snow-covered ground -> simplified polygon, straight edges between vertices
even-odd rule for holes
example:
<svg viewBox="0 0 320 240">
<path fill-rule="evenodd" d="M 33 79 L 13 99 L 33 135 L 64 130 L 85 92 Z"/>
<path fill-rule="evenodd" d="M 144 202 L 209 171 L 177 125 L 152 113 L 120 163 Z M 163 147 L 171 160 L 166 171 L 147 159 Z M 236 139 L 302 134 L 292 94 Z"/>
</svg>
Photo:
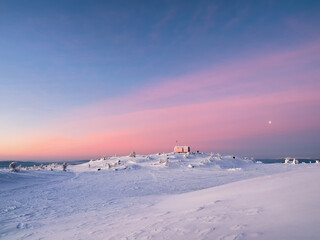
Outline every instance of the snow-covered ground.
<svg viewBox="0 0 320 240">
<path fill-rule="evenodd" d="M 113 157 L 67 167 L 67 173 L 55 168 L 51 170 L 23 170 L 16 173 L 5 170 L 0 170 L 0 239 L 6 239 L 319 239 L 320 231 L 318 224 L 320 220 L 320 211 L 318 206 L 320 198 L 320 164 L 261 164 L 231 156 L 221 156 L 214 154 L 168 154 L 128 157 Z"/>
</svg>

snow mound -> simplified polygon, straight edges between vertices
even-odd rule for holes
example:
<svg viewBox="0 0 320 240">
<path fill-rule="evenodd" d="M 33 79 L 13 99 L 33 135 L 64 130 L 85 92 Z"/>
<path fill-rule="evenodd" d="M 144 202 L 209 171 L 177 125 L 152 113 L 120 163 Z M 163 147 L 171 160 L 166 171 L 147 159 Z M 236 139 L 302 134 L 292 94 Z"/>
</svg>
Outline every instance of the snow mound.
<svg viewBox="0 0 320 240">
<path fill-rule="evenodd" d="M 95 160 L 90 160 L 89 162 L 69 167 L 74 171 L 82 172 L 87 171 L 99 171 L 112 170 L 116 171 L 121 170 L 138 170 L 144 168 L 167 168 L 171 169 L 176 168 L 210 168 L 229 169 L 238 170 L 249 165 L 254 164 L 253 160 L 232 156 L 221 156 L 220 154 L 206 153 L 165 153 L 161 154 L 142 155 L 130 154 L 129 156 L 111 157 L 105 157 Z"/>
<path fill-rule="evenodd" d="M 8 169 L 0 170 L 0 239 L 6 239 L 255 239 L 318 239 L 319 233 L 317 226 L 320 214 L 317 210 L 320 195 L 318 187 L 320 164 L 257 164 L 245 158 L 206 153 L 182 154 L 168 153 L 164 154 L 142 155 L 102 158 L 77 165 L 69 165 L 66 171 L 62 171 L 61 165 L 52 168 L 44 166 L 40 168 L 12 172 Z M 272 178 L 276 173 L 280 174 Z"/>
</svg>

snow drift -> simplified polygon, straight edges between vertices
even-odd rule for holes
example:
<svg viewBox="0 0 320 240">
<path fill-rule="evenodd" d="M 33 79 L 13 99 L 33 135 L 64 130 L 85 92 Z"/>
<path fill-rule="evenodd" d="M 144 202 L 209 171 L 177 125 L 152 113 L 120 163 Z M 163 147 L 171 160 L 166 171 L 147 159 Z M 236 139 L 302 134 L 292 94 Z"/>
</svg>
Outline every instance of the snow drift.
<svg viewBox="0 0 320 240">
<path fill-rule="evenodd" d="M 316 239 L 320 233 L 316 225 L 320 219 L 317 205 L 320 198 L 320 193 L 317 184 L 320 179 L 320 164 L 257 164 L 250 160 L 231 156 L 221 156 L 217 154 L 169 154 L 158 154 L 103 158 L 78 165 L 69 165 L 65 172 L 59 168 L 52 171 L 47 168 L 40 170 L 21 170 L 20 172 L 0 171 L 0 239 L 7 239 L 173 239 Z"/>
</svg>

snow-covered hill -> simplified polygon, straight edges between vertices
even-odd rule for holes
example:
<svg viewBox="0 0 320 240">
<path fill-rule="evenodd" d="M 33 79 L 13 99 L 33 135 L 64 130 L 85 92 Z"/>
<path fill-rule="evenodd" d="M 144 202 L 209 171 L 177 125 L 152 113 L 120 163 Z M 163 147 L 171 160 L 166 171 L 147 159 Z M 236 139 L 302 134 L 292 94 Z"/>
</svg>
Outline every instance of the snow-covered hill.
<svg viewBox="0 0 320 240">
<path fill-rule="evenodd" d="M 320 216 L 317 205 L 320 199 L 320 193 L 317 184 L 320 179 L 320 164 L 259 164 L 247 159 L 215 154 L 177 154 L 169 153 L 143 156 L 103 158 L 78 165 L 68 166 L 67 171 L 63 172 L 58 168 L 51 171 L 44 169 L 39 171 L 31 170 L 14 173 L 4 170 L 0 170 L 0 239 L 156 239 L 316 239 L 320 232 L 316 226 Z"/>
<path fill-rule="evenodd" d="M 171 169 L 176 168 L 186 168 L 184 167 L 192 168 L 196 167 L 207 168 L 214 168 L 234 170 L 241 170 L 239 169 L 253 163 L 253 161 L 246 158 L 241 158 L 233 156 L 221 156 L 220 154 L 206 153 L 159 153 L 160 154 L 146 155 L 135 155 L 135 157 L 126 156 L 118 157 L 110 157 L 108 158 L 104 157 L 100 159 L 95 160 L 91 160 L 90 162 L 79 165 L 72 166 L 72 170 L 77 171 L 117 170 L 136 169 L 142 168 L 147 169 L 153 169 L 166 167 Z"/>
</svg>

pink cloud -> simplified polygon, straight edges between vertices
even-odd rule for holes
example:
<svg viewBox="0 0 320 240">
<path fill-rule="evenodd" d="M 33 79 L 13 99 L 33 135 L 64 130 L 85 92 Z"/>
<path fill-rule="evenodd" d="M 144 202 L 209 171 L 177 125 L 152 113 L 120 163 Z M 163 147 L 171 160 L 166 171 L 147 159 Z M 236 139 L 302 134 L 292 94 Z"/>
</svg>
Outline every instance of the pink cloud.
<svg viewBox="0 0 320 240">
<path fill-rule="evenodd" d="M 159 83 L 147 88 L 139 90 L 129 95 L 105 101 L 86 108 L 79 109 L 96 115 L 103 111 L 103 114 L 116 114 L 148 108 L 163 107 L 171 106 L 205 100 L 214 98 L 216 99 L 223 98 L 227 95 L 241 95 L 265 93 L 268 90 L 273 92 L 279 89 L 284 89 L 292 87 L 313 85 L 319 88 L 320 82 L 318 77 L 320 72 L 319 68 L 313 67 L 306 69 L 309 65 L 320 60 L 320 44 L 317 43 L 302 47 L 294 50 L 278 53 L 268 54 L 264 56 L 243 61 L 242 59 L 220 66 L 213 66 L 212 69 L 206 71 L 168 79 L 158 79 Z"/>
<path fill-rule="evenodd" d="M 176 140 L 188 144 L 197 149 L 224 151 L 231 151 L 238 148 L 253 149 L 256 143 L 252 140 L 249 146 L 245 146 L 246 139 L 263 138 L 265 142 L 270 141 L 277 134 L 290 134 L 303 131 L 320 129 L 320 100 L 319 92 L 320 82 L 318 68 L 311 65 L 320 60 L 320 44 L 315 44 L 295 50 L 272 54 L 262 57 L 245 61 L 237 61 L 202 72 L 170 79 L 120 98 L 113 99 L 71 111 L 69 115 L 63 117 L 52 125 L 40 129 L 31 135 L 17 136 L 1 144 L 5 147 L 0 150 L 0 157 L 33 158 L 43 159 L 72 158 L 79 159 L 95 157 L 106 154 L 127 154 L 133 150 L 144 153 L 171 151 Z M 270 126 L 268 120 L 273 122 Z"/>
<path fill-rule="evenodd" d="M 223 100 L 159 109 L 146 110 L 130 113 L 103 117 L 94 119 L 87 122 L 85 118 L 81 121 L 71 121 L 61 126 L 57 126 L 51 132 L 47 132 L 34 137 L 16 152 L 25 157 L 35 155 L 48 158 L 48 156 L 54 159 L 66 157 L 79 159 L 84 157 L 88 158 L 106 154 L 127 154 L 133 150 L 143 153 L 170 151 L 176 140 L 187 143 L 196 148 L 216 149 L 220 151 L 231 151 L 230 147 L 235 147 L 237 141 L 241 143 L 241 139 L 257 136 L 265 137 L 280 132 L 284 133 L 319 128 L 320 116 L 318 115 L 309 118 L 307 126 L 303 116 L 311 116 L 312 108 L 306 106 L 317 107 L 320 101 L 320 97 L 317 91 L 303 91 L 290 90 L 274 94 L 270 94 L 252 97 L 232 97 Z M 77 129 L 76 134 L 69 130 L 73 127 Z M 272 125 L 267 124 L 269 120 L 273 121 Z"/>
</svg>

